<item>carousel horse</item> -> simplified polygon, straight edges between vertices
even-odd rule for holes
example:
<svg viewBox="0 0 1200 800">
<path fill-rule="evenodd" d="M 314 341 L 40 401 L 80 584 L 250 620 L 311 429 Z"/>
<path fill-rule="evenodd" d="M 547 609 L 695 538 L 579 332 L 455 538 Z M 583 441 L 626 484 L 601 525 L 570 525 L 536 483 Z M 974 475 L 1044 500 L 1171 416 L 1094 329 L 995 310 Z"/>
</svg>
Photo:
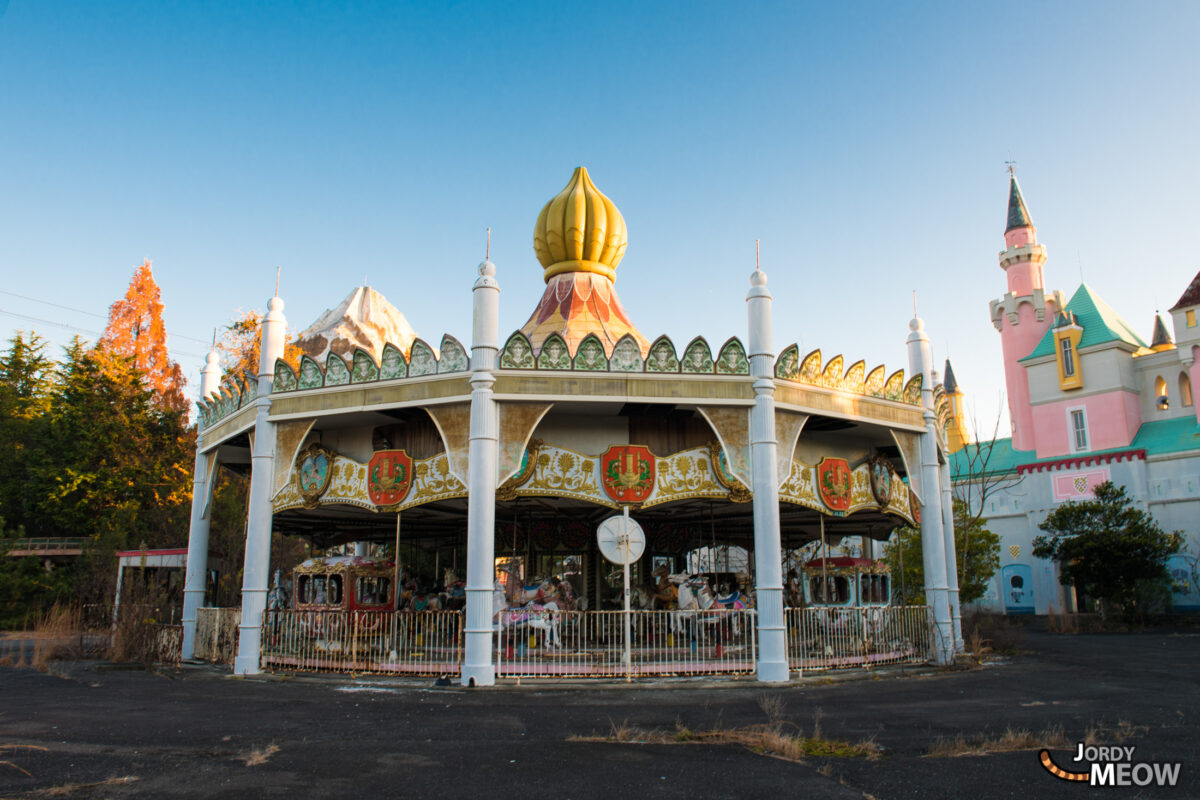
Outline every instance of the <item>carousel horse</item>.
<svg viewBox="0 0 1200 800">
<path fill-rule="evenodd" d="M 465 587 L 465 581 L 460 580 L 453 569 L 447 568 L 444 573 L 444 591 L 440 594 L 442 607 L 448 610 L 460 610 L 465 607 L 466 594 Z"/>
<path fill-rule="evenodd" d="M 501 568 L 507 577 L 505 583 L 505 591 L 509 606 L 522 606 L 532 603 L 544 603 L 552 592 L 552 585 L 549 580 L 537 579 L 535 583 L 526 586 L 521 580 L 518 565 L 510 563 Z"/>
<path fill-rule="evenodd" d="M 678 588 L 671 582 L 668 567 L 664 564 L 656 568 L 652 574 L 656 579 L 655 588 L 651 603 L 651 607 L 655 609 L 669 609 L 676 608 L 678 604 Z"/>
<path fill-rule="evenodd" d="M 669 576 L 671 581 L 678 586 L 678 609 L 670 614 L 670 629 L 676 633 L 691 629 L 697 632 L 704 628 L 713 629 L 729 619 L 724 613 L 727 609 L 718 602 L 706 579 L 701 575 L 679 574 Z M 733 634 L 739 633 L 737 616 L 731 618 Z"/>
<path fill-rule="evenodd" d="M 560 623 L 556 612 L 560 611 L 560 606 L 553 601 L 542 603 L 531 602 L 526 604 L 514 605 L 509 602 L 509 589 L 505 582 L 497 580 L 494 584 L 493 599 L 493 624 L 497 632 L 503 637 L 505 629 L 515 629 L 528 628 L 542 633 L 543 643 L 548 650 L 561 645 L 559 634 Z"/>
</svg>

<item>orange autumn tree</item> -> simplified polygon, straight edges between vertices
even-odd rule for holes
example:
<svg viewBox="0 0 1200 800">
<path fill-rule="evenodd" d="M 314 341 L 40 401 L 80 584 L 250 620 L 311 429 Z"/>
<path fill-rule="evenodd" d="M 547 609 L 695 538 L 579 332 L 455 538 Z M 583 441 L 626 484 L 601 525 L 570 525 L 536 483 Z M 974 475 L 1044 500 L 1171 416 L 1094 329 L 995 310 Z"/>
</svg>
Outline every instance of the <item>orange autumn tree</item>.
<svg viewBox="0 0 1200 800">
<path fill-rule="evenodd" d="M 224 366 L 227 374 L 256 376 L 258 371 L 261 345 L 261 332 L 260 328 L 263 314 L 254 310 L 239 313 L 225 328 L 217 348 L 223 355 Z M 289 331 L 285 337 L 285 345 L 283 360 L 297 370 L 302 352 L 295 344 L 296 335 Z"/>
<path fill-rule="evenodd" d="M 141 265 L 136 267 L 125 296 L 111 305 L 107 326 L 96 347 L 101 351 L 130 359 L 158 400 L 164 408 L 181 412 L 186 410 L 187 404 L 182 391 L 185 381 L 180 366 L 169 358 L 166 343 L 166 336 L 160 290 L 153 277 L 150 259 L 145 259 Z"/>
</svg>

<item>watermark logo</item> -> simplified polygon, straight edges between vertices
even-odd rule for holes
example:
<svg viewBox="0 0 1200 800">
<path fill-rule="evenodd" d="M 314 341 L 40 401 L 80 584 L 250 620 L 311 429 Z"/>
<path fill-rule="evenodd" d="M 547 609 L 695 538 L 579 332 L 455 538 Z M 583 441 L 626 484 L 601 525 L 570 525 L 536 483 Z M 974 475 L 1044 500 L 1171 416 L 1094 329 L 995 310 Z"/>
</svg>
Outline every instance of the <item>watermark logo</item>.
<svg viewBox="0 0 1200 800">
<path fill-rule="evenodd" d="M 1043 748 L 1039 753 L 1039 761 L 1046 770 L 1059 779 L 1075 782 L 1087 782 L 1090 786 L 1143 787 L 1151 785 L 1160 786 L 1176 786 L 1181 767 L 1181 763 L 1134 761 L 1136 747 L 1132 746 L 1096 746 L 1078 742 L 1071 770 L 1065 769 L 1054 762 L 1049 751 Z"/>
</svg>

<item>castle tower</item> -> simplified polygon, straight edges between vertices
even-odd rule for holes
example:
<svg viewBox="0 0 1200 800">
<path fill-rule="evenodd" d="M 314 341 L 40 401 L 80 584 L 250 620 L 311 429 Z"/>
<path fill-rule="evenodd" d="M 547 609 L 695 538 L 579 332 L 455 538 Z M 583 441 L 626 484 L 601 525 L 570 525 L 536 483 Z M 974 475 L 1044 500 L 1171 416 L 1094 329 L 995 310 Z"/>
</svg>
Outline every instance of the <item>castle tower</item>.
<svg viewBox="0 0 1200 800">
<path fill-rule="evenodd" d="M 1046 249 L 1037 242 L 1037 234 L 1015 175 L 1011 175 L 1005 243 L 1007 248 L 999 254 L 999 264 L 1006 274 L 1008 291 L 1001 299 L 990 302 L 990 313 L 993 324 L 1001 335 L 1008 403 L 1012 428 L 1012 446 L 1019 451 L 1035 449 L 1034 432 L 1028 378 L 1020 360 L 1032 352 L 1053 322 L 1056 310 L 1063 306 L 1062 296 L 1056 291 L 1047 296 L 1043 281 L 1043 266 L 1046 260 Z"/>
<path fill-rule="evenodd" d="M 950 416 L 947 422 L 946 430 L 947 436 L 947 449 L 949 453 L 955 453 L 971 442 L 966 425 L 963 404 L 963 394 L 959 388 L 949 359 L 946 359 L 943 381 L 943 390 L 946 398 L 950 405 Z"/>
</svg>

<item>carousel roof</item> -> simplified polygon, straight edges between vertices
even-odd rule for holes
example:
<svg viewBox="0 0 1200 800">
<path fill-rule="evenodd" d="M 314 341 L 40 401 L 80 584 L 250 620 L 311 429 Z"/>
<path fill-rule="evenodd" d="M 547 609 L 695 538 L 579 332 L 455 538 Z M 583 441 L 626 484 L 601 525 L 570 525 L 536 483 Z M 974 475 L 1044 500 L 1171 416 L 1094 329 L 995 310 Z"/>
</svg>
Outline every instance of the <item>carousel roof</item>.
<svg viewBox="0 0 1200 800">
<path fill-rule="evenodd" d="M 553 333 L 562 336 L 572 357 L 588 334 L 596 334 L 609 357 L 619 339 L 628 334 L 636 341 L 643 357 L 649 352 L 650 342 L 633 324 L 619 301 L 614 284 L 616 270 L 627 248 L 627 229 L 620 211 L 592 182 L 585 167 L 577 167 L 565 188 L 544 206 L 535 224 L 534 250 L 543 268 L 547 287 L 534 313 L 521 329 L 536 353 Z"/>
<path fill-rule="evenodd" d="M 368 352 L 377 362 L 381 359 L 384 345 L 390 343 L 398 348 L 408 357 L 416 334 L 403 314 L 379 292 L 368 286 L 357 287 L 335 308 L 326 310 L 317 320 L 299 334 L 296 343 L 303 353 L 319 363 L 323 363 L 330 352 L 346 358 L 351 355 L 356 347 Z"/>
</svg>

